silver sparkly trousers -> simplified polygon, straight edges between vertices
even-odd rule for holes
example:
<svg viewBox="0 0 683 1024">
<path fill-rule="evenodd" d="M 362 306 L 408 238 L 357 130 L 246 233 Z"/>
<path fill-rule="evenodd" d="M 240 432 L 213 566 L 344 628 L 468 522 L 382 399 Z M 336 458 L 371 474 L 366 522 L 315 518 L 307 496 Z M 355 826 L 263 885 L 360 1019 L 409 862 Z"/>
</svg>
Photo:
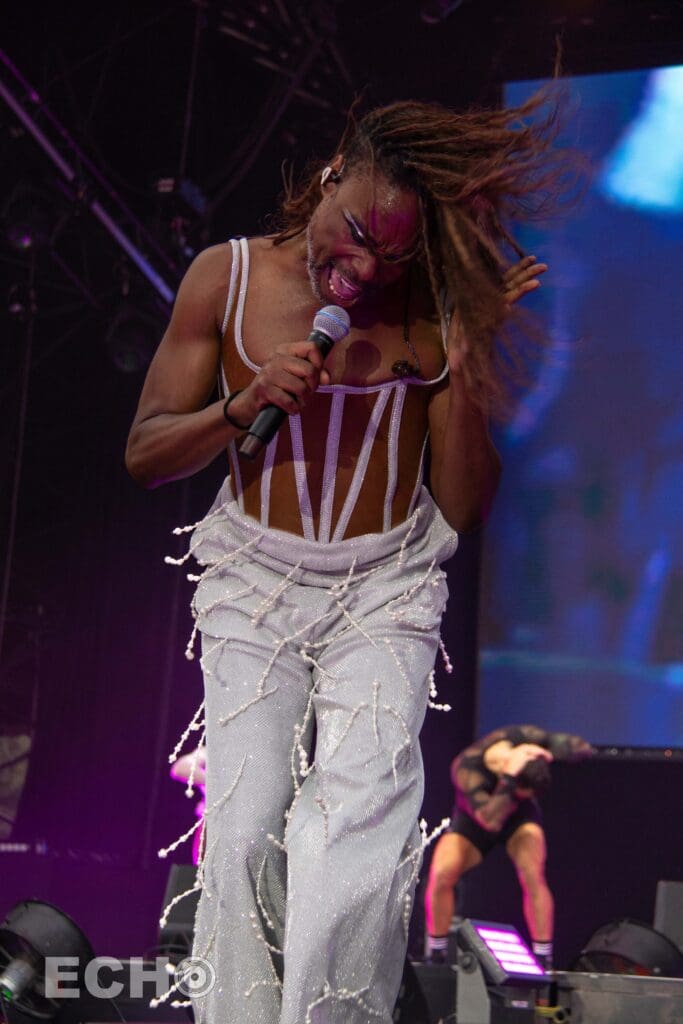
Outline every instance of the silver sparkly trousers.
<svg viewBox="0 0 683 1024">
<path fill-rule="evenodd" d="M 408 922 L 425 840 L 416 824 L 423 796 L 423 770 L 418 738 L 426 710 L 447 590 L 440 564 L 453 554 L 458 540 L 425 490 L 411 519 L 389 532 L 323 545 L 267 528 L 242 514 L 224 486 L 213 511 L 195 531 L 191 549 L 204 569 L 193 604 L 202 638 L 208 768 L 202 892 L 196 923 L 194 954 L 210 961 L 218 978 L 211 992 L 193 1001 L 197 1024 L 362 1024 L 391 1021 L 405 955 Z"/>
</svg>

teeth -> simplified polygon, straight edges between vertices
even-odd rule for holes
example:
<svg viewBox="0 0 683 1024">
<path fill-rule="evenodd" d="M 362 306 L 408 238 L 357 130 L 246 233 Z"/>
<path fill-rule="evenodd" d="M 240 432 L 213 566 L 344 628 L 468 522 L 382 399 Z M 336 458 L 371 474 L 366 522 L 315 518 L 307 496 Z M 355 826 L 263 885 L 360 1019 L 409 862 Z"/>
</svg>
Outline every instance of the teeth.
<svg viewBox="0 0 683 1024">
<path fill-rule="evenodd" d="M 336 267 L 332 267 L 330 271 L 329 279 L 329 285 L 331 290 L 337 298 L 348 301 L 357 297 L 360 293 L 361 289 L 348 280 L 340 273 Z M 334 286 L 332 278 L 334 272 L 337 274 L 339 283 L 343 286 L 342 292 Z"/>
</svg>

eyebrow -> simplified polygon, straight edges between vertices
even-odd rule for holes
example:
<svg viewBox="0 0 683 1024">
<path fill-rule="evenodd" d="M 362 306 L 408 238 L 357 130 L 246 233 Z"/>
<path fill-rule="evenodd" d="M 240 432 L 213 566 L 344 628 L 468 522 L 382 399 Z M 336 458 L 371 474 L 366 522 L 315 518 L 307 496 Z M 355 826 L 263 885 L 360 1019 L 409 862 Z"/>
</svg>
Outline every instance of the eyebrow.
<svg viewBox="0 0 683 1024">
<path fill-rule="evenodd" d="M 356 231 L 363 239 L 367 243 L 381 256 L 389 255 L 399 260 L 411 257 L 419 249 L 419 239 L 415 242 L 413 246 L 401 252 L 383 251 L 362 224 L 348 209 L 344 208 L 343 214 L 348 223 L 352 225 Z"/>
</svg>

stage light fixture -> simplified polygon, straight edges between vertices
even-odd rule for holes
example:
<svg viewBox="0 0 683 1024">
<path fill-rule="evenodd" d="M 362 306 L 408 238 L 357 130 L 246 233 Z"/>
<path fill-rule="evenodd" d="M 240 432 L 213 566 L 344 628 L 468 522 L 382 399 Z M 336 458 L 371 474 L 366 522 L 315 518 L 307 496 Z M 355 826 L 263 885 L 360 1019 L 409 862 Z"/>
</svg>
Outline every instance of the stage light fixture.
<svg viewBox="0 0 683 1024">
<path fill-rule="evenodd" d="M 54 202 L 45 191 L 20 182 L 15 188 L 5 203 L 2 213 L 3 231 L 8 244 L 19 253 L 46 247 L 50 242 L 57 220 Z"/>
<path fill-rule="evenodd" d="M 45 994 L 45 957 L 78 957 L 79 976 L 94 955 L 90 943 L 70 917 L 51 904 L 35 900 L 25 900 L 11 909 L 0 927 L 0 1006 L 7 1024 L 19 1024 L 27 1019 L 48 1021 L 56 1017 L 63 1004 Z"/>
<path fill-rule="evenodd" d="M 162 332 L 160 320 L 153 312 L 143 307 L 138 307 L 130 303 L 125 303 L 115 314 L 105 336 L 105 346 L 115 367 L 124 373 L 137 373 L 146 370 L 153 356 Z"/>
<path fill-rule="evenodd" d="M 573 964 L 572 969 L 580 972 L 679 978 L 683 978 L 683 954 L 669 938 L 647 925 L 635 920 L 624 918 L 602 926 L 594 932 Z"/>
<path fill-rule="evenodd" d="M 496 986 L 544 984 L 546 980 L 546 973 L 518 932 L 512 925 L 467 919 L 458 928 L 458 943 L 461 949 L 468 951 L 475 955 L 489 981 Z"/>
</svg>

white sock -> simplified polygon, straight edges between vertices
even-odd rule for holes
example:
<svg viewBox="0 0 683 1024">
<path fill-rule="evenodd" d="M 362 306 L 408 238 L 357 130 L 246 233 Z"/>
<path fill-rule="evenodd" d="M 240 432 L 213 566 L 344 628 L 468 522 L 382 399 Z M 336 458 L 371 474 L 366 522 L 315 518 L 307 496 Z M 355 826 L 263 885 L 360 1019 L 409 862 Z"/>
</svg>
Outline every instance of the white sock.
<svg viewBox="0 0 683 1024">
<path fill-rule="evenodd" d="M 536 941 L 535 939 L 532 943 L 532 950 L 535 956 L 542 958 L 547 962 L 552 962 L 553 954 L 553 944 L 552 940 L 546 941 Z"/>
</svg>

